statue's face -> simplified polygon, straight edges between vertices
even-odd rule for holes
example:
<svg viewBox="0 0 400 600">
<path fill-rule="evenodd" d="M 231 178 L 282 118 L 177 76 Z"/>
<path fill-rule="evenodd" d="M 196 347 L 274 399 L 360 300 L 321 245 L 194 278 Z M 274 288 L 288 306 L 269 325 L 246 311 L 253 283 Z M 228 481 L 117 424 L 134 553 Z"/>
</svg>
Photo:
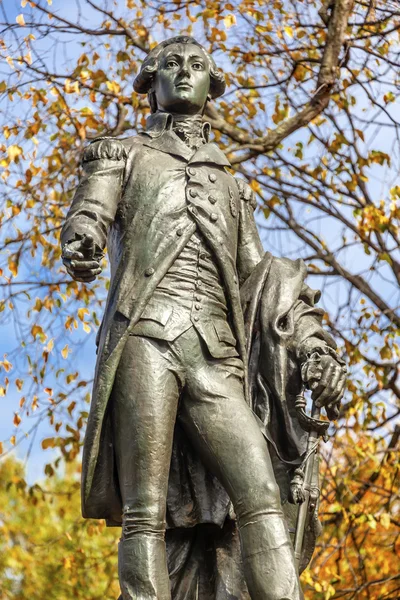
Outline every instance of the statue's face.
<svg viewBox="0 0 400 600">
<path fill-rule="evenodd" d="M 201 113 L 206 102 L 210 87 L 210 69 L 208 61 L 201 48 L 193 44 L 183 44 L 177 43 L 167 47 L 160 58 L 160 63 L 153 84 L 152 88 L 156 96 L 158 109 L 173 113 L 184 114 L 194 114 Z"/>
</svg>

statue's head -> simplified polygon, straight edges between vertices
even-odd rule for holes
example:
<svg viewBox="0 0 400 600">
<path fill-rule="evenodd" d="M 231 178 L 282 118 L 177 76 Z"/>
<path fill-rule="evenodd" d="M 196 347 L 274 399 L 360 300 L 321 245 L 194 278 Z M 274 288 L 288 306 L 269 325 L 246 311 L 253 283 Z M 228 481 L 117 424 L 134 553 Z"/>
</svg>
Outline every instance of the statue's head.
<svg viewBox="0 0 400 600">
<path fill-rule="evenodd" d="M 157 109 L 179 114 L 195 114 L 202 113 L 206 104 L 207 100 L 221 96 L 225 90 L 225 79 L 223 74 L 217 67 L 213 59 L 194 38 L 187 36 L 178 36 L 164 41 L 151 50 L 142 64 L 141 69 L 134 82 L 134 90 L 139 93 L 147 93 L 152 112 L 156 112 Z"/>
</svg>

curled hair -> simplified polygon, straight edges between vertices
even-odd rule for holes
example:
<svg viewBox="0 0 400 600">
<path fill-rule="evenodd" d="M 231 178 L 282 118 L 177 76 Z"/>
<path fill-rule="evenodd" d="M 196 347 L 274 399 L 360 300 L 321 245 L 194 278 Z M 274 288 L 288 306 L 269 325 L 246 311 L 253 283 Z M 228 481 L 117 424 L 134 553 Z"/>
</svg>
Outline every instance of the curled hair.
<svg viewBox="0 0 400 600">
<path fill-rule="evenodd" d="M 134 90 L 138 93 L 143 94 L 147 93 L 152 113 L 157 111 L 157 105 L 154 92 L 151 91 L 154 78 L 159 66 L 162 55 L 165 48 L 173 44 L 193 44 L 201 48 L 209 64 L 210 70 L 210 95 L 213 99 L 222 96 L 226 87 L 224 75 L 222 71 L 218 69 L 214 60 L 210 54 L 206 52 L 203 46 L 193 38 L 189 36 L 178 36 L 168 39 L 160 43 L 151 50 L 142 63 L 140 71 L 136 77 L 133 84 Z"/>
</svg>

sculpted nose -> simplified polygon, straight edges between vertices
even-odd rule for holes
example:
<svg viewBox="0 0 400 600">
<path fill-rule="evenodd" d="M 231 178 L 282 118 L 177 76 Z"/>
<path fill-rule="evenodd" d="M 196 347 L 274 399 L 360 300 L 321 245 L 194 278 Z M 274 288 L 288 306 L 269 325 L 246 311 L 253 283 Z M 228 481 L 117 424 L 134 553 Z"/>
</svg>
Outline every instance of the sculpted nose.
<svg viewBox="0 0 400 600">
<path fill-rule="evenodd" d="M 188 66 L 189 65 L 183 64 L 181 68 L 180 75 L 182 78 L 187 77 L 189 78 L 190 76 L 190 72 Z"/>
</svg>

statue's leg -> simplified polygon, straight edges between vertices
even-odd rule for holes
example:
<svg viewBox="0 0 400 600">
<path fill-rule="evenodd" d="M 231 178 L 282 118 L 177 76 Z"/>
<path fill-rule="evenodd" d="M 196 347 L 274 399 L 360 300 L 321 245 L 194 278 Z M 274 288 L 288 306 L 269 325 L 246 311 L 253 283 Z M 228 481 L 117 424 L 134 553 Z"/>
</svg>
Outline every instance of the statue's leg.
<svg viewBox="0 0 400 600">
<path fill-rule="evenodd" d="M 281 508 L 279 490 L 275 479 L 266 441 L 252 412 L 245 400 L 242 381 L 243 365 L 239 359 L 211 359 L 204 348 L 196 355 L 194 343 L 190 344 L 187 336 L 186 343 L 188 347 L 184 347 L 185 341 L 181 335 L 182 353 L 192 357 L 186 371 L 187 392 L 180 410 L 180 417 L 189 437 L 205 463 L 221 481 L 232 500 L 238 520 L 245 577 L 251 598 L 255 600 L 299 600 L 303 598 L 288 530 Z"/>
<path fill-rule="evenodd" d="M 174 359 L 166 342 L 131 335 L 127 342 L 117 372 L 111 400 L 111 411 L 118 475 L 123 507 L 123 527 L 119 550 L 119 575 L 123 600 L 169 600 L 171 596 L 166 559 L 165 540 L 166 499 L 174 429 L 179 393 L 179 383 L 173 363 Z"/>
</svg>

